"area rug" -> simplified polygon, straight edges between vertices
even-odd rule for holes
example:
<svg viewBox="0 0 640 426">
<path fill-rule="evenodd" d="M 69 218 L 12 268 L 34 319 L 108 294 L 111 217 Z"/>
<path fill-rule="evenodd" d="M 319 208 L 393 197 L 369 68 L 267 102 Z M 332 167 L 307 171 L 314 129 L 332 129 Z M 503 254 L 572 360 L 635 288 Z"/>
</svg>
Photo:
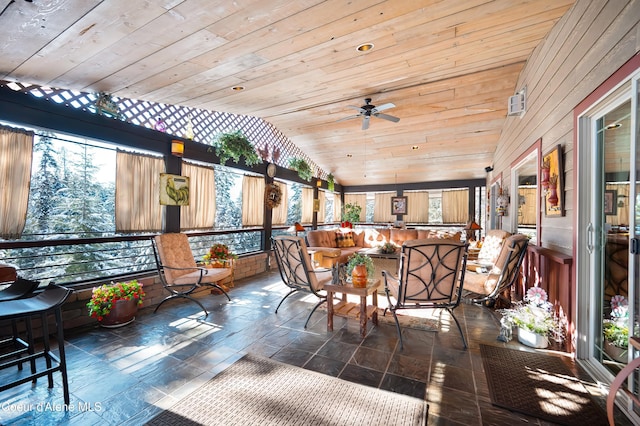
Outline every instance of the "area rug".
<svg viewBox="0 0 640 426">
<path fill-rule="evenodd" d="M 606 415 L 592 399 L 589 393 L 580 380 L 573 375 L 565 360 L 556 356 L 487 345 L 480 345 L 483 363 L 492 403 L 497 406 L 562 425 L 607 425 Z"/>
<path fill-rule="evenodd" d="M 150 421 L 148 425 L 342 425 L 426 425 L 428 406 L 423 400 L 354 383 L 253 355 L 246 355 L 224 370 L 202 386 Z"/>
</svg>

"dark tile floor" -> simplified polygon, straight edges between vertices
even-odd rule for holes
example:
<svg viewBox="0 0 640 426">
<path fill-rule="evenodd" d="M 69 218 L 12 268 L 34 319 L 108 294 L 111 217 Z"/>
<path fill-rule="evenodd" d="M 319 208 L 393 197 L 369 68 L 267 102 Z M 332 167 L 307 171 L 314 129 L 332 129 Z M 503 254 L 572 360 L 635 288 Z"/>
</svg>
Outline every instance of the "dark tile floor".
<svg viewBox="0 0 640 426">
<path fill-rule="evenodd" d="M 62 398 L 59 375 L 55 375 L 55 387 L 49 390 L 43 378 L 34 387 L 29 383 L 0 393 L 0 425 L 76 424 L 81 425 L 140 425 L 161 411 L 160 405 L 178 400 L 248 352 L 362 384 L 427 399 L 429 405 L 429 424 L 456 425 L 549 424 L 539 420 L 492 406 L 479 352 L 479 343 L 497 344 L 499 324 L 494 313 L 487 308 L 462 304 L 456 311 L 469 342 L 469 350 L 464 350 L 457 328 L 446 312 L 436 316 L 439 320 L 439 332 L 403 328 L 404 350 L 399 349 L 395 326 L 385 322 L 376 327 L 369 325 L 366 339 L 360 339 L 358 322 L 353 319 L 335 318 L 334 332 L 326 332 L 326 313 L 320 310 L 313 314 L 307 330 L 302 327 L 316 298 L 307 295 L 289 297 L 276 316 L 274 309 L 287 290 L 276 271 L 238 281 L 231 291 L 231 303 L 221 296 L 203 295 L 200 299 L 211 313 L 205 319 L 196 304 L 172 302 L 163 305 L 155 315 L 148 309 L 142 310 L 134 323 L 119 329 L 96 328 L 66 334 L 66 345 L 71 396 L 70 411 L 61 410 Z M 18 372 L 12 368 L 0 372 L 0 382 Z M 380 305 L 386 301 L 384 297 L 379 297 Z M 513 341 L 507 345 L 521 347 Z"/>
</svg>

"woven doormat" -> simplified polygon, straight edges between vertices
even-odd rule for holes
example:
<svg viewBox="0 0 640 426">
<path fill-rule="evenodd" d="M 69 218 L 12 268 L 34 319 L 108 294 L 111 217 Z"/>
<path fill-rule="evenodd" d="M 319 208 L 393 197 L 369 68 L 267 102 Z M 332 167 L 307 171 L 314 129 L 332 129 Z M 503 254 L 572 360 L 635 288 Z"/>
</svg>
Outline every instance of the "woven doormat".
<svg viewBox="0 0 640 426">
<path fill-rule="evenodd" d="M 246 355 L 217 375 L 201 387 L 152 419 L 147 425 L 343 425 L 426 425 L 428 406 L 424 400 L 354 383 L 253 355 Z"/>
<path fill-rule="evenodd" d="M 497 406 L 563 425 L 608 425 L 606 415 L 593 400 L 581 381 L 574 376 L 569 367 L 561 357 L 480 344 L 480 349 L 492 403 Z"/>
</svg>

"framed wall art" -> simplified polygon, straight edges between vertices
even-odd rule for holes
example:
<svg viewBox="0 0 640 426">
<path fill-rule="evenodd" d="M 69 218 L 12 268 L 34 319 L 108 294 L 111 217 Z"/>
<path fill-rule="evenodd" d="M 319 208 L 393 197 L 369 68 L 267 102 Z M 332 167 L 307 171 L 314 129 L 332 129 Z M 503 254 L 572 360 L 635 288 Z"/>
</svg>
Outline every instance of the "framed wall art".
<svg viewBox="0 0 640 426">
<path fill-rule="evenodd" d="M 170 206 L 189 206 L 189 177 L 162 173 L 160 175 L 160 204 Z"/>
<path fill-rule="evenodd" d="M 540 167 L 540 184 L 543 191 L 545 216 L 564 216 L 564 187 L 563 176 L 564 178 L 563 165 L 562 146 L 558 145 L 543 157 Z"/>
<path fill-rule="evenodd" d="M 399 197 L 392 197 L 391 202 L 391 214 L 394 215 L 403 215 L 407 214 L 407 197 L 403 196 Z"/>
<path fill-rule="evenodd" d="M 605 215 L 617 215 L 617 190 L 604 190 L 604 206 L 603 211 Z"/>
</svg>

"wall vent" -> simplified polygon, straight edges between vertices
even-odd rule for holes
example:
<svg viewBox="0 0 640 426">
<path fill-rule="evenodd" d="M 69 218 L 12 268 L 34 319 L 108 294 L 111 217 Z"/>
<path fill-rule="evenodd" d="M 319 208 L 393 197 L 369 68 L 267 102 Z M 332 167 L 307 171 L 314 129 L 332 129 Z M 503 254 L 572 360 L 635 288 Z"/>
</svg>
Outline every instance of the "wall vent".
<svg viewBox="0 0 640 426">
<path fill-rule="evenodd" d="M 526 110 L 526 87 L 519 92 L 509 98 L 508 103 L 508 116 L 522 116 Z"/>
</svg>

